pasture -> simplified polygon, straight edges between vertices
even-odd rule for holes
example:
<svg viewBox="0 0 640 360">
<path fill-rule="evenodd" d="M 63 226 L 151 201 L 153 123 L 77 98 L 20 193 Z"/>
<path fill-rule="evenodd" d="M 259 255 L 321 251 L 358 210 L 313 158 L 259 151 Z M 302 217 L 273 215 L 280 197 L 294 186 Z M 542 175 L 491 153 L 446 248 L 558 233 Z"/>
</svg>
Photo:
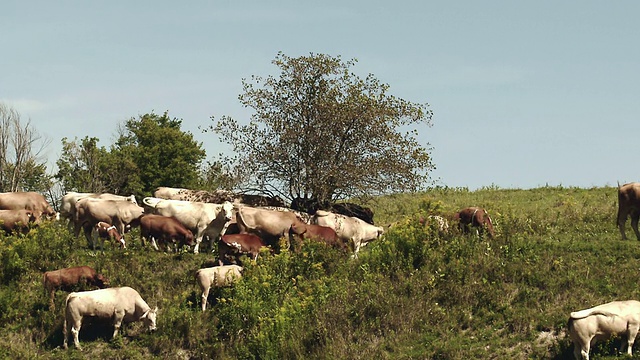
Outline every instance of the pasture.
<svg viewBox="0 0 640 360">
<path fill-rule="evenodd" d="M 399 194 L 377 198 L 372 204 L 377 225 L 396 224 L 383 238 L 364 247 L 356 259 L 318 243 L 304 243 L 299 253 L 287 252 L 274 256 L 265 251 L 256 262 L 246 261 L 242 280 L 232 287 L 212 290 L 206 312 L 201 311 L 199 289 L 193 276 L 196 270 L 217 258 L 206 246 L 201 252 L 164 253 L 141 247 L 138 228 L 126 235 L 127 249 L 119 249 L 113 244 L 106 244 L 104 253 L 88 250 L 85 238 L 74 239 L 63 224 L 51 223 L 32 230 L 28 236 L 0 236 L 0 357 L 16 359 L 71 359 L 94 358 L 125 359 L 463 359 L 571 359 L 572 345 L 564 335 L 570 312 L 613 300 L 640 299 L 640 246 L 627 223 L 628 240 L 622 241 L 616 225 L 617 189 L 612 187 L 586 189 L 551 187 L 523 190 L 488 188 L 476 190 L 441 188 L 414 194 Z M 157 332 L 145 333 L 141 323 L 125 324 L 116 340 L 110 340 L 112 325 L 95 322 L 84 325 L 79 337 L 85 351 L 61 349 L 65 292 L 56 293 L 56 311 L 51 313 L 41 279 L 44 271 L 87 264 L 109 278 L 112 286 L 131 286 L 139 292 L 152 307 L 159 306 Z M 472 205 L 486 208 L 494 221 L 497 235 L 494 239 L 452 233 L 443 235 L 418 223 L 419 217 L 434 213 L 448 218 L 457 210 Z M 592 359 L 614 358 L 619 339 L 598 344 L 592 351 Z"/>
</svg>

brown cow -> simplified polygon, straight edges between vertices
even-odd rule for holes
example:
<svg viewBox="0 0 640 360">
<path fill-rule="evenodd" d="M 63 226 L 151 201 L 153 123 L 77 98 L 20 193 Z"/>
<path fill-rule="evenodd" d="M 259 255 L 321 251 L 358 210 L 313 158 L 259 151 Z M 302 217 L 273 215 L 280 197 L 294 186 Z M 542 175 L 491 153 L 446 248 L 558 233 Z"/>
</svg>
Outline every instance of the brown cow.
<svg viewBox="0 0 640 360">
<path fill-rule="evenodd" d="M 304 222 L 291 211 L 277 211 L 245 206 L 237 206 L 236 221 L 240 233 L 252 233 L 262 238 L 266 243 L 274 248 L 278 248 L 278 242 L 281 237 L 288 236 L 289 230 L 292 224 L 304 224 Z"/>
<path fill-rule="evenodd" d="M 25 234 L 29 232 L 30 226 L 36 221 L 36 217 L 31 210 L 19 209 L 21 210 L 0 210 L 0 229 L 4 230 L 7 235 L 8 235 L 14 232 L 19 233 Z"/>
<path fill-rule="evenodd" d="M 495 233 L 492 221 L 489 215 L 485 209 L 478 207 L 468 207 L 454 214 L 454 219 L 459 220 L 459 229 L 464 233 L 470 233 L 470 227 L 475 227 L 480 236 L 486 229 L 491 238 L 495 237 Z"/>
<path fill-rule="evenodd" d="M 101 222 L 96 223 L 96 228 L 99 239 L 106 240 L 112 240 L 122 248 L 126 248 L 124 237 L 119 233 L 115 226 L 105 222 Z M 102 249 L 102 247 L 102 240 L 101 245 Z"/>
<path fill-rule="evenodd" d="M 17 210 L 24 209 L 32 211 L 37 222 L 43 215 L 51 219 L 56 218 L 59 216 L 52 208 L 43 195 L 35 192 L 7 192 L 3 193 L 0 193 L 0 210 Z"/>
<path fill-rule="evenodd" d="M 638 228 L 638 224 L 640 217 L 640 183 L 629 183 L 618 187 L 618 199 L 619 205 L 617 217 L 617 223 L 623 240 L 627 240 L 624 228 L 628 217 L 631 216 L 631 226 L 636 235 L 637 239 L 640 240 L 640 233 Z"/>
<path fill-rule="evenodd" d="M 156 238 L 160 244 L 164 244 L 168 249 L 170 243 L 174 244 L 178 247 L 186 246 L 193 246 L 195 243 L 193 233 L 174 217 L 152 214 L 146 214 L 140 218 L 141 238 L 144 245 L 145 239 L 151 239 L 153 247 L 158 251 L 159 249 L 155 242 Z"/>
<path fill-rule="evenodd" d="M 311 239 L 321 241 L 331 246 L 347 252 L 349 249 L 346 243 L 339 237 L 334 229 L 330 227 L 311 224 L 292 224 L 289 233 L 291 236 L 296 235 L 302 240 Z"/>
<path fill-rule="evenodd" d="M 94 269 L 88 266 L 77 266 L 79 267 L 74 267 L 45 272 L 43 276 L 44 288 L 50 295 L 50 306 L 51 310 L 55 310 L 54 298 L 56 290 L 73 291 L 76 286 L 80 285 L 84 281 L 88 285 L 95 286 L 99 288 L 103 288 L 107 287 L 109 282 L 107 278 L 102 275 L 97 273 Z"/>
<path fill-rule="evenodd" d="M 259 254 L 261 248 L 266 246 L 264 240 L 254 234 L 225 234 L 218 243 L 219 261 L 219 265 L 223 265 L 228 262 L 227 257 L 233 257 L 236 263 L 240 263 L 239 258 L 242 254 L 250 255 L 251 259 L 256 260 Z"/>
</svg>

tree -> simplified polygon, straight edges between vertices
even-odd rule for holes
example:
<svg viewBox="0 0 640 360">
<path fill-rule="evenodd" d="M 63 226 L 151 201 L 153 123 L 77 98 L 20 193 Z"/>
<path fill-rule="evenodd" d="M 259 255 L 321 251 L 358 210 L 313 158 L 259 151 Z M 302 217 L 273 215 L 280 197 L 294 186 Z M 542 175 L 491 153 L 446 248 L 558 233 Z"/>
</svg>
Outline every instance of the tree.
<svg viewBox="0 0 640 360">
<path fill-rule="evenodd" d="M 135 171 L 139 177 L 140 189 L 132 189 L 134 194 L 150 194 L 159 186 L 169 186 L 193 188 L 198 185 L 201 164 L 206 155 L 201 143 L 194 140 L 192 134 L 181 130 L 182 121 L 177 119 L 171 119 L 166 111 L 162 116 L 153 113 L 142 115 L 138 119 L 132 118 L 125 122 L 124 126 L 112 152 L 119 152 L 122 161 L 130 160 L 135 166 Z"/>
<path fill-rule="evenodd" d="M 358 60 L 342 62 L 341 58 L 320 54 L 292 58 L 279 53 L 273 62 L 280 70 L 280 78 L 252 76 L 250 81 L 243 79 L 243 93 L 238 96 L 242 104 L 255 110 L 250 122 L 244 125 L 225 115 L 209 127 L 236 150 L 237 157 L 224 159 L 228 163 L 233 164 L 245 180 L 244 186 L 268 188 L 287 198 L 316 199 L 323 203 L 356 196 L 375 195 L 397 191 L 411 191 L 422 187 L 428 179 L 428 172 L 434 168 L 428 150 L 417 141 L 417 125 L 431 126 L 432 113 L 426 104 L 416 104 L 388 94 L 389 85 L 383 84 L 370 74 L 363 80 L 349 70 Z"/>
<path fill-rule="evenodd" d="M 66 137 L 62 139 L 62 155 L 56 162 L 59 170 L 55 176 L 61 183 L 64 191 L 93 192 L 99 193 L 111 190 L 105 175 L 106 165 L 108 163 L 109 153 L 105 147 L 98 147 L 99 138 L 94 137 L 90 138 L 86 137 L 79 141 L 76 139 L 70 142 Z"/>
<path fill-rule="evenodd" d="M 0 192 L 31 191 L 45 192 L 51 185 L 51 178 L 46 172 L 47 168 L 40 155 L 49 142 L 42 139 L 28 121 L 23 124 L 19 112 L 5 105 L 0 102 Z"/>
</svg>

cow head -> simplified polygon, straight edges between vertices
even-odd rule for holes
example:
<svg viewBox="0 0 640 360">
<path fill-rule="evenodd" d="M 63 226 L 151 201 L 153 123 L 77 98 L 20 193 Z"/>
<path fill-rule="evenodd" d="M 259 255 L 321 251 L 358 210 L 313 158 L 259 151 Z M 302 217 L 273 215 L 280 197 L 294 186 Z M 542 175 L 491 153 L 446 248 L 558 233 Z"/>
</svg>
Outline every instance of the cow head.
<svg viewBox="0 0 640 360">
<path fill-rule="evenodd" d="M 156 329 L 156 325 L 158 308 L 156 306 L 154 309 L 150 309 L 148 310 L 142 315 L 141 319 L 146 326 L 148 327 L 149 331 L 155 331 Z"/>
<path fill-rule="evenodd" d="M 222 205 L 221 212 L 223 212 L 225 220 L 227 221 L 231 221 L 233 217 L 233 213 L 234 207 L 233 203 L 229 202 L 230 201 L 225 201 Z"/>
<path fill-rule="evenodd" d="M 108 287 L 109 285 L 109 280 L 101 274 L 97 274 L 95 278 L 95 285 L 102 289 Z"/>
</svg>

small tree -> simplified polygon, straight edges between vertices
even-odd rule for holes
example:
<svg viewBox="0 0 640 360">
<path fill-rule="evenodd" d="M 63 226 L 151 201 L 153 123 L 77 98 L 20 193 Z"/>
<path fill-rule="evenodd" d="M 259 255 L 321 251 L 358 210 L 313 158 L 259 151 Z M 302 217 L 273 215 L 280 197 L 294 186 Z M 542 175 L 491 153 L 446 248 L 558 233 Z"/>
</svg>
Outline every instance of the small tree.
<svg viewBox="0 0 640 360">
<path fill-rule="evenodd" d="M 413 103 L 387 94 L 389 86 L 381 83 L 371 74 L 362 79 L 350 71 L 356 60 L 344 62 L 340 58 L 321 54 L 290 58 L 280 52 L 273 62 L 281 71 L 279 78 L 253 76 L 250 81 L 243 79 L 243 93 L 238 97 L 242 104 L 256 110 L 248 125 L 240 125 L 235 119 L 225 116 L 210 127 L 225 141 L 232 145 L 238 158 L 225 160 L 234 164 L 244 180 L 244 186 L 268 188 L 287 198 L 315 199 L 323 202 L 363 195 L 374 195 L 397 191 L 411 191 L 423 186 L 428 179 L 428 173 L 433 167 L 428 151 L 416 139 L 418 132 L 431 124 L 432 113 L 427 105 Z"/>
<path fill-rule="evenodd" d="M 40 157 L 41 152 L 47 147 L 48 141 L 42 139 L 28 121 L 23 124 L 19 112 L 5 105 L 0 102 L 0 192 L 31 191 L 45 192 L 51 185 L 51 178 L 46 172 L 46 166 Z"/>
<path fill-rule="evenodd" d="M 99 139 L 94 137 L 90 138 L 86 137 L 79 141 L 76 139 L 70 142 L 66 137 L 62 139 L 62 153 L 60 158 L 56 162 L 58 167 L 58 171 L 55 177 L 60 181 L 65 192 L 69 191 L 88 192 L 95 192 L 99 193 L 109 191 L 110 187 L 105 176 L 106 164 L 108 163 L 109 153 L 105 147 L 98 147 Z"/>
</svg>

